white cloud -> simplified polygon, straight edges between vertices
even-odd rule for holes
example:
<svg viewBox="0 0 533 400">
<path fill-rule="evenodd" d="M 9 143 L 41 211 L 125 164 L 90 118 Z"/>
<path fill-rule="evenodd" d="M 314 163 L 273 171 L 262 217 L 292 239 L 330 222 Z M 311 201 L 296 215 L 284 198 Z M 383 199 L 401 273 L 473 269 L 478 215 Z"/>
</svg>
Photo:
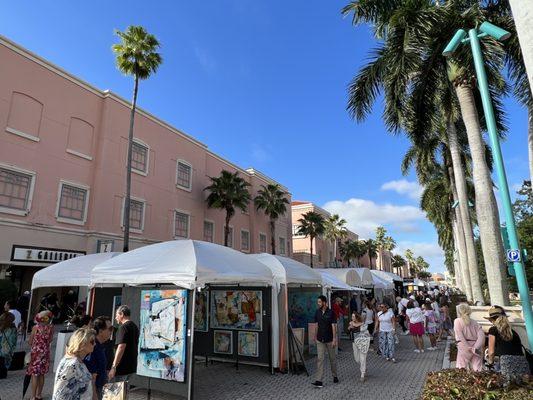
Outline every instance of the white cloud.
<svg viewBox="0 0 533 400">
<path fill-rule="evenodd" d="M 412 232 L 416 230 L 416 222 L 421 221 L 425 219 L 425 215 L 419 208 L 412 206 L 399 206 L 388 203 L 382 204 L 378 204 L 372 201 L 363 199 L 352 198 L 346 201 L 330 201 L 322 207 L 329 212 L 338 214 L 347 220 L 347 227 L 362 237 L 368 237 L 373 236 L 376 228 L 382 225 L 386 225 L 400 232 Z"/>
<path fill-rule="evenodd" d="M 444 260 L 444 252 L 437 243 L 426 242 L 404 241 L 400 241 L 397 245 L 397 247 L 394 252 L 403 255 L 407 249 L 411 249 L 416 256 L 422 256 L 430 265 L 430 270 L 434 272 L 441 272 L 445 271 Z"/>
<path fill-rule="evenodd" d="M 402 195 L 406 195 L 411 198 L 418 200 L 423 192 L 423 188 L 416 182 L 409 181 L 405 179 L 395 180 L 384 183 L 381 187 L 381 190 L 389 190 L 394 191 Z"/>
</svg>

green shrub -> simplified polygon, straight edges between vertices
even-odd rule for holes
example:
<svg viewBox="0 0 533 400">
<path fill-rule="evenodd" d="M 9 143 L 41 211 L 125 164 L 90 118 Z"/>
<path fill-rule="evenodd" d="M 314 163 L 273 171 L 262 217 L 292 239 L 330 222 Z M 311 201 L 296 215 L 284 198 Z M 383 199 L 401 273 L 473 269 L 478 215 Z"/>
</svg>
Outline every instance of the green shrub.
<svg viewBox="0 0 533 400">
<path fill-rule="evenodd" d="M 531 395 L 533 388 L 531 382 L 528 386 L 518 387 L 510 387 L 504 390 L 504 379 L 500 374 L 486 371 L 480 372 L 474 372 L 463 369 L 449 369 L 430 373 L 429 372 L 420 400 L 531 400 Z"/>
<path fill-rule="evenodd" d="M 0 302 L 1 312 L 3 312 L 3 307 L 5 302 L 9 300 L 16 300 L 17 294 L 18 294 L 18 290 L 16 286 L 9 280 L 4 279 L 0 279 Z"/>
</svg>

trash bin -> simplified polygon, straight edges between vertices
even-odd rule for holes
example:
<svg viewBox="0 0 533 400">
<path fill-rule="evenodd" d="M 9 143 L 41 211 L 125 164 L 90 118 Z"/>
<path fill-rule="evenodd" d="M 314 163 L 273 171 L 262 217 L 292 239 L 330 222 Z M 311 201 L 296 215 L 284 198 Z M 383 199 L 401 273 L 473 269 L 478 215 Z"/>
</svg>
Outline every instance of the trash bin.
<svg viewBox="0 0 533 400">
<path fill-rule="evenodd" d="M 75 330 L 65 329 L 58 332 L 56 348 L 54 358 L 53 372 L 55 373 L 59 364 L 65 353 L 67 343 L 70 338 Z"/>
</svg>

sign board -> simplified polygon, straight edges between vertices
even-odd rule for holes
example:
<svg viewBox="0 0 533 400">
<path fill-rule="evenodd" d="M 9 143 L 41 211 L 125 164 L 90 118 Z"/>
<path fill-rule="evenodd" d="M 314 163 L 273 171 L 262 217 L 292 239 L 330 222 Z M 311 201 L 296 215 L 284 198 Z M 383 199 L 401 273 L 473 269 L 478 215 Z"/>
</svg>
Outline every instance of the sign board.
<svg viewBox="0 0 533 400">
<path fill-rule="evenodd" d="M 30 246 L 12 245 L 11 261 L 27 262 L 32 263 L 55 263 L 77 257 L 86 255 L 86 251 L 80 251 L 63 249 L 49 248 Z"/>
<path fill-rule="evenodd" d="M 506 251 L 507 257 L 507 261 L 512 262 L 519 262 L 521 261 L 521 257 L 520 250 L 518 249 L 510 249 Z"/>
<path fill-rule="evenodd" d="M 97 253 L 113 252 L 114 246 L 114 240 L 98 240 L 97 243 Z"/>
</svg>

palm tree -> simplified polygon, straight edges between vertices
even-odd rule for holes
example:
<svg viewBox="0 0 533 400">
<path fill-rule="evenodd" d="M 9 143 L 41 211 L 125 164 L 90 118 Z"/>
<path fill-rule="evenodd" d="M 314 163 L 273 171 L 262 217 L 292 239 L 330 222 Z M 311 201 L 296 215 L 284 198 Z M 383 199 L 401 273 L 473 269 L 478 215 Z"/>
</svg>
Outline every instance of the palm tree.
<svg viewBox="0 0 533 400">
<path fill-rule="evenodd" d="M 379 270 L 383 270 L 383 249 L 385 237 L 387 232 L 385 228 L 383 226 L 379 226 L 376 228 L 375 235 L 375 243 L 378 249 L 377 267 Z"/>
<path fill-rule="evenodd" d="M 369 260 L 370 269 L 373 269 L 372 258 L 373 258 L 377 257 L 378 253 L 378 247 L 376 243 L 373 239 L 368 239 L 364 241 L 363 240 L 363 244 L 367 254 L 368 254 Z"/>
<path fill-rule="evenodd" d="M 360 262 L 360 258 L 366 254 L 366 249 L 363 245 L 363 243 L 357 240 L 348 240 L 343 243 L 341 243 L 339 247 L 339 251 L 343 260 L 347 261 L 348 268 L 351 264 L 351 261 L 356 259 L 359 266 Z"/>
<path fill-rule="evenodd" d="M 389 253 L 390 254 L 396 247 L 396 241 L 390 236 L 385 236 L 383 243 L 383 249 Z M 382 271 L 383 269 L 383 264 L 382 266 Z"/>
<path fill-rule="evenodd" d="M 203 190 L 209 192 L 206 201 L 209 208 L 217 208 L 225 211 L 224 246 L 228 247 L 228 239 L 230 231 L 229 223 L 235 214 L 236 209 L 246 211 L 251 198 L 248 188 L 250 184 L 240 177 L 238 172 L 233 173 L 226 170 L 222 170 L 220 176 L 216 177 L 209 177 L 211 184 Z"/>
<path fill-rule="evenodd" d="M 456 122 L 455 109 L 442 107 L 443 90 L 448 79 L 446 64 L 441 54 L 449 39 L 457 29 L 476 25 L 490 15 L 490 4 L 481 4 L 476 0 L 450 0 L 441 6 L 434 1 L 404 2 L 391 0 L 387 1 L 354 1 L 344 8 L 344 13 L 353 13 L 354 24 L 367 23 L 373 25 L 376 36 L 384 40 L 375 52 L 373 60 L 359 72 L 350 85 L 350 98 L 347 106 L 353 118 L 364 119 L 370 111 L 378 93 L 382 90 L 385 98 L 384 121 L 392 132 L 404 131 L 412 136 L 434 131 L 434 125 L 442 121 L 442 112 L 446 112 L 444 120 Z M 484 248 L 487 268 L 487 276 L 491 283 L 492 300 L 506 301 L 499 295 L 505 293 L 505 281 L 501 279 L 500 270 L 502 248 L 498 245 L 499 227 L 494 217 L 497 213 L 490 184 L 485 189 L 477 187 L 488 183 L 479 178 L 488 168 L 479 163 L 487 160 L 478 139 L 481 131 L 472 125 L 470 117 L 468 123 L 469 139 L 475 170 L 478 166 L 474 181 L 476 188 L 476 209 L 483 207 L 484 214 L 491 213 L 492 217 L 480 224 L 480 233 L 486 243 L 494 243 L 493 249 Z M 501 120 L 500 96 L 505 95 L 505 85 L 500 73 L 502 54 L 502 46 L 492 40 L 483 41 L 484 51 L 488 61 L 487 69 L 496 111 Z M 462 107 L 469 107 L 477 113 L 477 109 L 471 107 L 473 96 L 465 97 L 472 89 L 463 83 L 469 80 L 455 81 L 460 91 L 455 90 L 461 101 L 454 100 Z M 473 76 L 472 63 L 467 61 L 464 77 Z M 471 55 L 465 49 L 458 58 L 471 61 Z M 475 269 L 470 256 L 469 267 L 471 273 Z M 460 202 L 460 208 L 469 206 Z M 461 180 L 454 165 L 456 176 Z M 471 230 L 464 228 L 465 235 Z M 490 223 L 491 229 L 486 228 Z"/>
<path fill-rule="evenodd" d="M 397 254 L 392 256 L 391 264 L 393 271 L 396 270 L 396 273 L 401 276 L 402 275 L 401 270 L 406 263 L 406 261 L 401 255 Z"/>
<path fill-rule="evenodd" d="M 162 57 L 157 51 L 160 46 L 158 41 L 154 35 L 150 34 L 141 26 L 130 26 L 123 32 L 116 30 L 116 35 L 120 38 L 121 42 L 112 46 L 112 49 L 116 56 L 116 64 L 118 69 L 126 75 L 133 76 L 134 80 L 133 99 L 131 105 L 128 139 L 127 164 L 126 175 L 126 193 L 124 209 L 124 239 L 123 252 L 129 251 L 130 215 L 131 179 L 132 148 L 133 144 L 134 121 L 138 91 L 139 80 L 145 80 L 155 73 L 162 62 Z"/>
<path fill-rule="evenodd" d="M 319 213 L 314 211 L 310 211 L 302 215 L 303 216 L 297 221 L 301 224 L 298 229 L 298 234 L 305 236 L 310 238 L 310 267 L 313 268 L 313 243 L 315 238 L 323 235 L 325 231 L 325 218 Z"/>
<path fill-rule="evenodd" d="M 333 251 L 335 263 L 336 265 L 337 259 L 337 249 L 339 241 L 347 237 L 348 233 L 346 226 L 346 220 L 341 218 L 338 214 L 335 214 L 326 219 L 324 229 L 325 227 L 324 236 L 325 238 L 333 243 L 334 247 L 334 251 Z"/>
<path fill-rule="evenodd" d="M 414 268 L 416 268 L 415 261 L 415 259 L 413 251 L 410 249 L 406 249 L 404 255 L 408 265 L 409 271 L 410 274 L 413 275 Z"/>
<path fill-rule="evenodd" d="M 263 185 L 254 199 L 254 203 L 257 210 L 264 210 L 264 212 L 269 218 L 271 241 L 271 251 L 274 256 L 276 253 L 275 224 L 280 216 L 286 213 L 289 202 L 287 198 L 287 194 L 282 190 L 280 184 L 268 184 L 267 186 Z"/>
</svg>

